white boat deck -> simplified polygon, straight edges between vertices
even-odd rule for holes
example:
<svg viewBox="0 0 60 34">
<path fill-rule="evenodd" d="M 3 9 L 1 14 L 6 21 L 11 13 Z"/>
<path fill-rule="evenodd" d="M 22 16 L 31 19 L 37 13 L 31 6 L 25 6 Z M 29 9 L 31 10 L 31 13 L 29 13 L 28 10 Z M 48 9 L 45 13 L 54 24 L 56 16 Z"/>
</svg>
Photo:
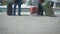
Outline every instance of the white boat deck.
<svg viewBox="0 0 60 34">
<path fill-rule="evenodd" d="M 0 34 L 60 34 L 60 12 L 59 12 L 55 15 L 57 15 L 57 17 L 53 17 L 45 16 L 24 16 L 26 15 L 18 16 L 8 16 L 5 14 L 0 14 Z"/>
</svg>

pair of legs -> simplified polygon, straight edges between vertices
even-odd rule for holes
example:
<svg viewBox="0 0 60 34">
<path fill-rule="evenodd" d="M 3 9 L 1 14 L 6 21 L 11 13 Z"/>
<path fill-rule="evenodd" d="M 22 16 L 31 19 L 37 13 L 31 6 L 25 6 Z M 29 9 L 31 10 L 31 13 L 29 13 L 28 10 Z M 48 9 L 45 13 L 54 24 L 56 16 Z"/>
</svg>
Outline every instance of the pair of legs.
<svg viewBox="0 0 60 34">
<path fill-rule="evenodd" d="M 16 15 L 16 7 L 18 4 L 18 15 L 21 15 L 21 3 L 19 2 L 17 3 L 15 3 L 14 6 L 13 15 Z"/>
<path fill-rule="evenodd" d="M 43 15 L 43 8 L 41 4 L 39 2 L 38 7 L 38 15 Z"/>
</svg>

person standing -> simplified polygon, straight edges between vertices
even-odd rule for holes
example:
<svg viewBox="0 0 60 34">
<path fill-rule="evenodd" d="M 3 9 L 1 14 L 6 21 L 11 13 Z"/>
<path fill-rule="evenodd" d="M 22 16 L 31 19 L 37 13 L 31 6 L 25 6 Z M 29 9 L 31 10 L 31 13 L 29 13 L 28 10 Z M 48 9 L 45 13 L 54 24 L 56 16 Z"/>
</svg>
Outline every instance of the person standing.
<svg viewBox="0 0 60 34">
<path fill-rule="evenodd" d="M 14 0 L 14 6 L 13 15 L 16 15 L 16 7 L 18 4 L 18 15 L 21 16 L 21 0 Z"/>
<path fill-rule="evenodd" d="M 44 0 L 38 0 L 38 15 L 44 16 L 43 15 L 43 8 L 41 4 L 43 1 Z"/>
</svg>

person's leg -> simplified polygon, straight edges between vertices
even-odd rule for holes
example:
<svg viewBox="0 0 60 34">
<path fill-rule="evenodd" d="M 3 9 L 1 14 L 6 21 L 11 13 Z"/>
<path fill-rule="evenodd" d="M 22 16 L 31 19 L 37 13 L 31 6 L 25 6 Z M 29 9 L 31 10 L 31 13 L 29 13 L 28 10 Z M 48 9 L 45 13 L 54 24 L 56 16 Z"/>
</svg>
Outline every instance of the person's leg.
<svg viewBox="0 0 60 34">
<path fill-rule="evenodd" d="M 38 4 L 38 15 L 43 15 L 43 8 L 41 4 Z"/>
<path fill-rule="evenodd" d="M 14 6 L 13 15 L 16 15 L 16 8 L 17 4 L 14 4 Z"/>
<path fill-rule="evenodd" d="M 40 13 L 42 16 L 43 14 L 43 8 L 41 4 L 40 8 L 41 6 Z"/>
<path fill-rule="evenodd" d="M 21 15 L 21 2 L 19 2 L 18 5 L 18 15 Z"/>
</svg>

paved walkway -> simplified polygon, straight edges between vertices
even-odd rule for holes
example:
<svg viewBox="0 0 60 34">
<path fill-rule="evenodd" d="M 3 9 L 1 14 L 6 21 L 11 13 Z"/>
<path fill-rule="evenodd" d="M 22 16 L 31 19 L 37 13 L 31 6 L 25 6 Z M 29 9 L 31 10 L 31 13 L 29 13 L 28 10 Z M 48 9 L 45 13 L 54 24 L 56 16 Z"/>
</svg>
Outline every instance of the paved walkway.
<svg viewBox="0 0 60 34">
<path fill-rule="evenodd" d="M 5 14 L 1 13 L 0 14 L 0 34 L 60 34 L 60 12 L 56 12 L 57 17 L 53 17 L 45 16 L 37 16 L 33 15 L 35 16 L 31 15 L 27 15 L 17 16 L 9 16 Z"/>
</svg>

